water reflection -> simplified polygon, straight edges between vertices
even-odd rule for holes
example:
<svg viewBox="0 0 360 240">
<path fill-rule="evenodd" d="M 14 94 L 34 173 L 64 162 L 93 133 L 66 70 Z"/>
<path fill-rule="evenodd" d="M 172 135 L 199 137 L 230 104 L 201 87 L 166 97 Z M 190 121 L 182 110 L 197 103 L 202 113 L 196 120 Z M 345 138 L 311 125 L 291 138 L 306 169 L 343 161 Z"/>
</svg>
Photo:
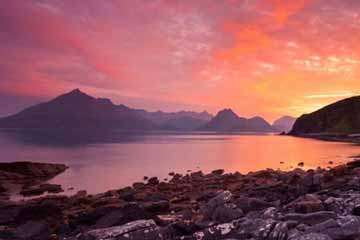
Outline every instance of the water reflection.
<svg viewBox="0 0 360 240">
<path fill-rule="evenodd" d="M 177 134 L 123 134 L 109 135 L 100 137 L 92 135 L 89 139 L 87 134 L 79 136 L 74 134 L 71 142 L 65 140 L 64 136 L 59 137 L 47 134 L 39 134 L 34 137 L 33 133 L 5 132 L 0 132 L 0 142 L 1 150 L 0 161 L 30 161 L 64 163 L 71 167 L 65 173 L 55 178 L 51 182 L 64 185 L 64 189 L 74 187 L 74 192 L 83 189 L 91 193 L 95 193 L 117 188 L 128 185 L 136 181 L 141 181 L 144 176 L 157 176 L 164 179 L 170 171 L 185 173 L 189 170 L 196 171 L 200 169 L 206 172 L 220 168 L 233 172 L 238 171 L 243 173 L 268 168 L 288 170 L 296 166 L 300 162 L 305 162 L 305 168 L 328 167 L 330 161 L 339 164 L 349 160 L 349 156 L 359 155 L 360 151 L 359 146 L 352 144 L 329 142 L 284 136 L 266 135 L 228 135 L 190 134 L 185 135 Z"/>
</svg>

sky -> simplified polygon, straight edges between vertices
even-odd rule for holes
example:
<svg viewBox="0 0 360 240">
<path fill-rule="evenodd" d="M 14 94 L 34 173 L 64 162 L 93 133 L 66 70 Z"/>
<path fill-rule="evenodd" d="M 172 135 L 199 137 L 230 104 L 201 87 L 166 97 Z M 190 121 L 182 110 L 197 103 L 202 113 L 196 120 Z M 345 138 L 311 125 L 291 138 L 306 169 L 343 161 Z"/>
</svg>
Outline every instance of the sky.
<svg viewBox="0 0 360 240">
<path fill-rule="evenodd" d="M 95 96 L 111 98 L 114 103 L 152 110 L 176 111 L 181 110 L 207 111 L 214 113 L 223 108 L 231 108 L 241 116 L 249 117 L 260 115 L 271 121 L 283 115 L 298 116 L 315 110 L 325 105 L 360 93 L 360 1 L 356 0 L 162 0 L 109 0 L 105 1 L 91 0 L 2 0 L 0 9 L 0 116 L 14 113 L 27 106 L 47 100 L 76 88 Z"/>
</svg>

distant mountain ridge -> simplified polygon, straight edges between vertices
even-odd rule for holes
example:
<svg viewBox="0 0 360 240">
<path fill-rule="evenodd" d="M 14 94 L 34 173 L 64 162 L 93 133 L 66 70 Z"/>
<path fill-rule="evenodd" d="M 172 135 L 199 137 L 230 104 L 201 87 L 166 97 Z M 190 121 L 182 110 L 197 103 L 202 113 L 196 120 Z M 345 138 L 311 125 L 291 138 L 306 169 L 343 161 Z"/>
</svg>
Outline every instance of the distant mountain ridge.
<svg viewBox="0 0 360 240">
<path fill-rule="evenodd" d="M 291 135 L 314 134 L 322 133 L 351 134 L 360 133 L 360 96 L 357 96 L 349 98 L 333 103 L 312 113 L 302 115 L 295 123 L 293 128 L 290 133 Z"/>
<path fill-rule="evenodd" d="M 199 127 L 207 123 L 207 122 L 214 116 L 205 111 L 201 112 L 188 111 L 170 112 L 156 111 L 158 112 L 151 112 L 144 110 L 136 110 L 139 114 L 141 116 L 159 125 L 164 130 L 186 131 L 190 131 L 195 130 Z"/>
<path fill-rule="evenodd" d="M 51 100 L 28 108 L 14 115 L 0 119 L 0 127 L 5 128 L 45 129 L 108 129 L 110 128 L 124 130 L 148 130 L 158 128 L 154 123 L 140 116 L 133 110 L 123 105 L 114 105 L 109 99 L 99 98 L 95 98 L 86 94 L 77 89 Z"/>
<path fill-rule="evenodd" d="M 170 113 L 161 111 L 151 112 L 140 109 L 133 109 L 121 104 L 116 106 L 111 100 L 104 98 L 95 98 L 77 89 L 56 97 L 52 100 L 29 107 L 18 113 L 4 118 L 0 118 L 0 128 L 15 129 L 33 129 L 54 130 L 66 132 L 73 130 L 85 130 L 89 132 L 100 130 L 141 131 L 167 130 L 174 131 L 238 131 L 261 132 L 272 132 L 276 130 L 261 117 L 256 117 L 248 119 L 237 116 L 231 109 L 225 109 L 221 111 L 214 117 L 206 111 L 200 112 L 186 111 L 174 112 Z"/>
<path fill-rule="evenodd" d="M 278 130 L 282 132 L 288 133 L 292 128 L 296 120 L 296 118 L 289 116 L 284 116 L 274 121 L 274 123 L 272 125 L 273 128 Z"/>
<path fill-rule="evenodd" d="M 231 109 L 225 109 L 218 112 L 216 116 L 210 120 L 211 121 L 198 129 L 204 131 L 221 131 L 230 132 L 234 131 L 243 132 L 272 132 L 277 131 L 266 121 L 260 117 L 255 117 L 248 119 L 239 116 Z"/>
<path fill-rule="evenodd" d="M 28 108 L 18 113 L 11 116 L 0 118 L 0 128 L 38 129 L 54 129 L 58 130 L 65 129 L 101 129 L 124 130 L 135 131 L 158 130 L 179 130 L 184 131 L 193 130 L 205 123 L 213 116 L 206 112 L 197 113 L 184 111 L 172 113 L 160 112 L 150 112 L 143 110 L 133 109 L 123 105 L 115 105 L 111 100 L 104 98 L 95 98 L 85 93 L 78 89 L 74 90 L 59 96 L 52 100 Z"/>
</svg>

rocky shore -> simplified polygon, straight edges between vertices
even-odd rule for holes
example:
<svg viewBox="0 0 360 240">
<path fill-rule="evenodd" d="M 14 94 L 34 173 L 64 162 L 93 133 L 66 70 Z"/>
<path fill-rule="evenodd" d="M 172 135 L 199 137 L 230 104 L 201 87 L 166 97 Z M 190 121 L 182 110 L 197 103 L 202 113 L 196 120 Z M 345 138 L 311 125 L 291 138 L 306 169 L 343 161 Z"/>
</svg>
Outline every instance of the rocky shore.
<svg viewBox="0 0 360 240">
<path fill-rule="evenodd" d="M 0 200 L 4 200 L 9 199 L 10 195 L 13 191 L 18 190 L 24 196 L 40 195 L 47 192 L 52 193 L 57 193 L 62 192 L 61 186 L 52 184 L 44 183 L 48 180 L 63 172 L 67 169 L 67 166 L 60 164 L 38 163 L 30 162 L 14 162 L 10 163 L 0 163 Z"/>
<path fill-rule="evenodd" d="M 290 172 L 277 171 L 269 169 L 243 175 L 239 173 L 225 173 L 221 169 L 208 174 L 197 172 L 185 175 L 170 173 L 169 182 L 161 182 L 156 178 L 151 178 L 144 182 L 134 183 L 132 187 L 128 187 L 95 195 L 89 195 L 83 190 L 72 196 L 48 196 L 21 202 L 0 201 L 0 240 L 11 240 L 65 239 L 72 240 L 107 240 L 140 239 L 151 240 L 164 239 L 187 240 L 239 239 L 302 240 L 345 240 L 360 239 L 360 161 L 353 161 L 346 165 L 338 166 L 328 170 L 323 169 L 309 170 L 296 169 Z"/>
</svg>

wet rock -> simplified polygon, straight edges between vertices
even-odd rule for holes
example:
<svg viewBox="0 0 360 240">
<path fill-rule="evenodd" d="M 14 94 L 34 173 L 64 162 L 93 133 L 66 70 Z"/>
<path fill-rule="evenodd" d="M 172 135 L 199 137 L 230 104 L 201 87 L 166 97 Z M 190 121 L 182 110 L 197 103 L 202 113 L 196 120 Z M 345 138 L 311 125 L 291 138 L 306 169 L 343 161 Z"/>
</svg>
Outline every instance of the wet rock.
<svg viewBox="0 0 360 240">
<path fill-rule="evenodd" d="M 159 200 L 161 201 L 152 202 L 148 202 L 144 203 L 144 206 L 145 210 L 153 213 L 157 213 L 164 212 L 168 210 L 170 206 L 169 202 L 165 200 Z"/>
<path fill-rule="evenodd" d="M 310 225 L 314 225 L 319 223 L 324 222 L 330 219 L 336 219 L 337 216 L 336 213 L 328 211 L 320 211 L 322 212 L 308 213 L 309 214 L 292 213 L 286 214 L 283 218 L 285 219 L 283 220 L 288 220 L 297 221 L 297 222 L 306 224 Z"/>
<path fill-rule="evenodd" d="M 315 233 L 307 233 L 309 234 L 305 234 L 297 237 L 291 238 L 291 240 L 332 240 L 332 238 L 327 235 L 323 234 Z"/>
<path fill-rule="evenodd" d="M 104 228 L 111 227 L 124 224 L 128 222 L 137 220 L 142 219 L 148 219 L 155 215 L 153 215 L 146 211 L 143 207 L 136 203 L 129 203 L 121 208 L 115 209 L 97 209 L 93 212 L 88 214 L 80 219 L 82 224 L 90 225 L 94 225 L 95 228 Z M 75 225 L 79 225 L 79 223 L 75 223 Z"/>
<path fill-rule="evenodd" d="M 137 239 L 158 239 L 158 230 L 159 230 L 157 226 L 153 220 L 138 220 L 136 221 L 130 222 L 123 225 L 109 228 L 105 228 L 92 230 L 79 237 L 80 240 L 106 240 Z"/>
<path fill-rule="evenodd" d="M 214 211 L 211 217 L 212 220 L 219 223 L 223 223 L 232 221 L 232 220 L 240 218 L 244 216 L 244 214 L 242 210 L 238 208 L 237 208 L 235 204 L 223 204 L 225 205 L 218 206 Z"/>
<path fill-rule="evenodd" d="M 245 212 L 243 213 L 247 213 L 251 211 L 258 211 L 269 208 L 275 206 L 272 204 L 256 198 L 250 198 L 242 197 L 240 198 L 235 200 L 235 204 L 241 209 Z"/>
<path fill-rule="evenodd" d="M 356 160 L 349 162 L 346 164 L 348 168 L 352 169 L 360 167 L 360 159 L 356 159 Z"/>
<path fill-rule="evenodd" d="M 353 239 L 357 239 L 360 235 L 360 222 L 359 217 L 355 216 L 343 216 L 335 220 L 333 219 L 327 221 L 316 225 L 307 229 L 307 232 L 314 233 L 321 233 L 327 235 L 333 239 L 336 240 L 349 239 L 349 240 Z"/>
<path fill-rule="evenodd" d="M 67 166 L 63 164 L 50 164 L 46 163 L 26 162 L 13 162 L 11 163 L 0 163 L 0 170 L 6 172 L 13 173 L 28 177 L 29 178 L 51 178 L 63 172 L 67 169 Z"/>
<path fill-rule="evenodd" d="M 157 177 L 153 177 L 149 179 L 148 178 L 148 183 L 152 185 L 156 185 L 159 184 L 159 181 Z"/>
<path fill-rule="evenodd" d="M 31 196 L 40 195 L 46 193 L 59 193 L 64 191 L 61 186 L 62 185 L 52 184 L 42 184 L 38 186 L 29 187 L 31 188 L 24 189 L 19 193 L 23 195 L 24 196 Z"/>
<path fill-rule="evenodd" d="M 224 171 L 223 169 L 219 169 L 212 171 L 211 174 L 216 175 L 221 175 L 225 172 Z"/>
<path fill-rule="evenodd" d="M 18 227 L 17 227 L 13 233 L 14 239 L 21 239 L 25 240 L 32 239 L 39 239 L 37 240 L 45 239 L 49 239 L 50 234 L 50 230 L 48 225 L 43 222 L 30 221 L 26 223 Z"/>
<path fill-rule="evenodd" d="M 223 191 L 209 201 L 205 204 L 201 206 L 201 209 L 200 209 L 204 217 L 204 219 L 211 219 L 212 216 L 214 212 L 219 206 L 223 206 L 227 203 L 228 203 L 232 200 L 232 196 L 231 192 L 227 191 Z"/>
<path fill-rule="evenodd" d="M 352 214 L 356 216 L 360 216 L 360 205 L 355 206 L 352 210 Z"/>
<path fill-rule="evenodd" d="M 290 209 L 297 213 L 309 213 L 321 211 L 325 210 L 325 208 L 322 202 L 319 198 L 318 196 L 311 194 L 307 194 L 306 196 L 300 197 L 292 202 L 286 206 L 286 208 Z"/>
</svg>

